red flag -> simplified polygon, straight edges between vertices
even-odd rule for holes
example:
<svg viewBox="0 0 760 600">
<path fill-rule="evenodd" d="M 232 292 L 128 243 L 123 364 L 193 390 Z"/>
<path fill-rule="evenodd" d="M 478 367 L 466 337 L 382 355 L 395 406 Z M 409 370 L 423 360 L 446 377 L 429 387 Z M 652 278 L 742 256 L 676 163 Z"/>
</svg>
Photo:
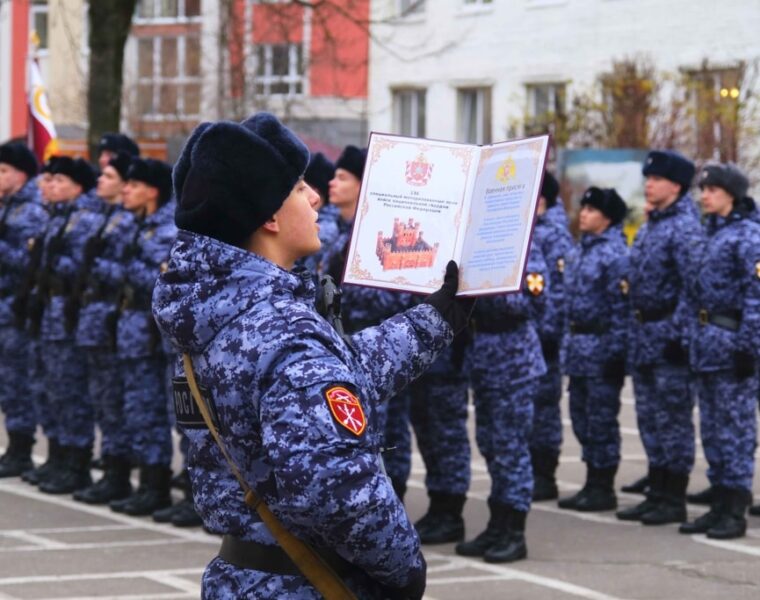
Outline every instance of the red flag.
<svg viewBox="0 0 760 600">
<path fill-rule="evenodd" d="M 30 64 L 30 79 L 28 104 L 30 113 L 29 144 L 40 162 L 43 163 L 58 151 L 56 132 L 48 102 L 45 88 L 37 60 L 33 59 Z"/>
</svg>

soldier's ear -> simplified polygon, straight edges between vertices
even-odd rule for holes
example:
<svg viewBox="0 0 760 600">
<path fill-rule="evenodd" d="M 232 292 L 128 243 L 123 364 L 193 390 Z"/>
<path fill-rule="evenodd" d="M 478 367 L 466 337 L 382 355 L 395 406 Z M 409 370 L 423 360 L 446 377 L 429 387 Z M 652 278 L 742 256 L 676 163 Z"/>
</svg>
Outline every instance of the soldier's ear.
<svg viewBox="0 0 760 600">
<path fill-rule="evenodd" d="M 280 229 L 278 220 L 276 214 L 271 217 L 271 218 L 264 222 L 264 224 L 260 226 L 263 230 L 273 233 L 279 233 Z"/>
</svg>

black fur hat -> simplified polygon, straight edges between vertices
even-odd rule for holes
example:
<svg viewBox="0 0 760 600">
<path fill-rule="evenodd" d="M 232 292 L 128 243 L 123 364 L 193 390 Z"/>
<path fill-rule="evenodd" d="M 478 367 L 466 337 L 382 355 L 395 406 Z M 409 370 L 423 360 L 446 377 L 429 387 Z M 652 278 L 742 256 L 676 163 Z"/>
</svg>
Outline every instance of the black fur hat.
<svg viewBox="0 0 760 600">
<path fill-rule="evenodd" d="M 18 170 L 24 172 L 27 176 L 30 179 L 36 176 L 39 170 L 39 166 L 36 158 L 32 151 L 25 145 L 19 142 L 10 142 L 0 146 L 0 163 L 6 163 Z"/>
<path fill-rule="evenodd" d="M 347 145 L 337 160 L 335 165 L 335 169 L 343 169 L 353 174 L 357 179 L 362 180 L 365 165 L 367 156 L 367 149 L 361 149 L 352 145 Z"/>
<path fill-rule="evenodd" d="M 319 192 L 326 201 L 329 196 L 329 182 L 334 177 L 335 171 L 335 165 L 320 152 L 312 156 L 304 175 L 305 182 Z"/>
<path fill-rule="evenodd" d="M 606 217 L 610 219 L 612 225 L 622 222 L 626 215 L 627 211 L 627 206 L 614 188 L 600 188 L 592 186 L 586 190 L 580 202 L 580 206 L 589 205 L 601 211 Z"/>
<path fill-rule="evenodd" d="M 654 175 L 663 177 L 681 185 L 684 190 L 690 187 L 695 174 L 695 164 L 679 153 L 674 151 L 666 150 L 664 151 L 650 151 L 646 159 L 642 168 L 642 174 L 645 176 Z"/>
<path fill-rule="evenodd" d="M 122 180 L 126 181 L 127 177 L 127 173 L 132 162 L 133 156 L 123 151 L 119 151 L 109 160 L 108 165 L 114 168 L 120 176 Z"/>
<path fill-rule="evenodd" d="M 547 207 L 552 207 L 556 205 L 560 187 L 557 180 L 549 171 L 545 171 L 541 191 L 541 195 L 545 198 Z"/>
<path fill-rule="evenodd" d="M 698 182 L 700 189 L 709 185 L 719 187 L 723 189 L 734 198 L 735 203 L 741 201 L 746 197 L 749 187 L 749 180 L 735 164 L 731 163 L 708 163 L 703 168 L 700 174 Z"/>
<path fill-rule="evenodd" d="M 58 156 L 52 166 L 50 173 L 59 174 L 67 176 L 82 187 L 82 192 L 85 193 L 92 189 L 96 183 L 96 174 L 92 167 L 88 162 L 81 158 L 74 159 L 68 156 Z"/>
<path fill-rule="evenodd" d="M 126 173 L 125 179 L 139 181 L 156 188 L 159 192 L 159 205 L 163 205 L 170 199 L 172 192 L 172 171 L 171 166 L 164 162 L 159 160 L 147 158 L 146 159 L 134 158 L 131 163 Z"/>
<path fill-rule="evenodd" d="M 241 246 L 249 236 L 277 212 L 305 171 L 309 160 L 308 149 L 301 140 L 272 114 L 259 112 L 241 123 L 226 121 L 200 124 L 190 136 L 174 169 L 173 177 L 177 201 L 175 220 L 179 228 L 205 235 L 235 246 Z"/>
<path fill-rule="evenodd" d="M 106 150 L 114 153 L 123 152 L 131 156 L 135 157 L 139 156 L 139 146 L 129 137 L 120 133 L 104 133 L 99 142 L 98 149 L 99 154 Z"/>
</svg>

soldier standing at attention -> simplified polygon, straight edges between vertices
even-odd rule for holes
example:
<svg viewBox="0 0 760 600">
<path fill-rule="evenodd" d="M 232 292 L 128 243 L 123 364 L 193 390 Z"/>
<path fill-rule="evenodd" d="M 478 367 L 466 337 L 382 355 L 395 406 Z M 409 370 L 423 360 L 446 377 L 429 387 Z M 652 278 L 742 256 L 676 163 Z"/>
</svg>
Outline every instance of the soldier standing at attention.
<svg viewBox="0 0 760 600">
<path fill-rule="evenodd" d="M 30 328 L 34 332 L 39 331 L 40 346 L 44 373 L 45 393 L 48 404 L 43 410 L 50 412 L 50 417 L 40 417 L 41 422 L 51 417 L 56 421 L 55 434 L 62 459 L 60 467 L 38 482 L 40 491 L 53 494 L 66 494 L 91 485 L 90 462 L 94 437 L 94 415 L 92 402 L 87 390 L 86 359 L 76 347 L 73 333 L 66 326 L 65 305 L 81 265 L 84 244 L 95 220 L 99 219 L 100 203 L 89 194 L 96 181 L 92 167 L 82 159 L 59 157 L 53 165 L 53 179 L 50 185 L 51 221 L 46 233 L 41 263 L 37 272 L 36 301 L 31 302 Z"/>
<path fill-rule="evenodd" d="M 160 336 L 151 313 L 151 299 L 155 283 L 161 270 L 166 268 L 169 252 L 176 237 L 173 215 L 171 169 L 167 163 L 153 159 L 133 159 L 126 176 L 127 182 L 123 191 L 123 207 L 135 214 L 136 226 L 123 254 L 124 272 L 116 334 L 117 355 L 121 363 L 126 426 L 132 441 L 131 454 L 140 469 L 139 489 L 127 498 L 110 502 L 111 510 L 135 516 L 143 516 L 170 505 L 172 441 L 166 394 L 166 361 Z"/>
<path fill-rule="evenodd" d="M 683 534 L 706 533 L 710 539 L 731 539 L 744 536 L 746 531 L 746 510 L 751 501 L 757 428 L 756 411 L 758 392 L 757 366 L 760 355 L 760 226 L 749 218 L 744 203 L 749 184 L 747 177 L 734 165 L 712 163 L 704 167 L 699 178 L 703 210 L 707 216 L 707 245 L 693 285 L 698 310 L 692 314 L 692 332 L 690 350 L 691 367 L 697 374 L 701 439 L 709 466 L 708 475 L 712 488 L 710 510 L 692 522 L 682 524 L 679 530 Z"/>
<path fill-rule="evenodd" d="M 534 415 L 530 446 L 534 478 L 533 501 L 556 499 L 558 495 L 555 475 L 562 443 L 562 424 L 560 406 L 562 391 L 562 379 L 559 363 L 559 350 L 562 338 L 563 326 L 562 320 L 564 301 L 564 271 L 568 255 L 574 244 L 566 224 L 560 224 L 560 219 L 552 219 L 548 213 L 558 204 L 559 183 L 550 172 L 545 172 L 537 212 L 533 243 L 539 246 L 550 271 L 551 288 L 543 309 L 538 316 L 539 334 L 544 360 L 547 366 L 547 373 L 539 379 L 535 396 Z"/>
<path fill-rule="evenodd" d="M 8 447 L 0 459 L 0 478 L 18 476 L 33 467 L 31 455 L 37 423 L 27 371 L 29 337 L 24 331 L 14 326 L 13 302 L 30 259 L 30 241 L 41 235 L 47 222 L 47 212 L 35 201 L 36 187 L 33 181 L 39 168 L 35 155 L 21 143 L 9 143 L 0 146 L 0 404 L 8 437 Z"/>
<path fill-rule="evenodd" d="M 137 158 L 139 155 L 139 146 L 129 137 L 120 133 L 104 133 L 101 138 L 98 147 L 98 165 L 101 171 L 104 171 L 112 159 L 120 153 L 132 158 Z"/>
<path fill-rule="evenodd" d="M 581 235 L 580 244 L 569 257 L 565 272 L 563 370 L 570 377 L 569 400 L 573 430 L 582 448 L 582 457 L 587 469 L 586 484 L 577 494 L 559 501 L 559 507 L 586 512 L 616 509 L 617 501 L 614 489 L 614 479 L 620 460 L 621 441 L 619 427 L 620 394 L 625 375 L 626 340 L 629 318 L 627 271 L 628 251 L 621 228 L 627 209 L 626 205 L 614 189 L 591 187 L 582 196 L 579 224 Z"/>
<path fill-rule="evenodd" d="M 88 389 L 95 407 L 96 420 L 101 432 L 101 456 L 104 472 L 103 477 L 96 484 L 74 493 L 74 499 L 91 504 L 105 504 L 112 500 L 123 498 L 131 493 L 130 475 L 131 465 L 131 437 L 127 431 L 123 403 L 123 373 L 108 328 L 108 315 L 115 311 L 122 282 L 124 267 L 121 260 L 125 245 L 133 238 L 134 220 L 131 213 L 122 207 L 122 196 L 128 170 L 132 160 L 130 155 L 121 152 L 111 158 L 98 179 L 97 194 L 103 201 L 102 213 L 89 235 L 84 248 L 83 262 L 72 308 L 78 310 L 76 326 L 76 344 L 86 354 Z"/>
<path fill-rule="evenodd" d="M 291 272 L 296 260 L 319 249 L 317 214 L 310 205 L 315 194 L 301 179 L 309 158 L 305 145 L 271 115 L 262 112 L 239 124 L 226 122 L 201 124 L 191 136 L 173 173 L 178 201 L 177 224 L 181 229 L 167 269 L 156 287 L 153 308 L 160 328 L 179 352 L 187 353 L 206 402 L 213 408 L 218 433 L 242 476 L 288 531 L 307 543 L 336 569 L 347 587 L 358 599 L 422 598 L 426 569 L 416 533 L 381 466 L 375 416 L 378 406 L 426 369 L 467 321 L 472 301 L 454 299 L 459 279 L 455 263 L 449 263 L 442 288 L 422 304 L 351 336 L 349 345 L 315 310 L 314 285 L 310 274 Z M 314 599 L 322 597 L 276 542 L 270 531 L 244 502 L 240 489 L 207 428 L 182 407 L 181 380 L 175 380 L 175 406 L 191 444 L 189 471 L 196 505 L 207 529 L 224 535 L 221 552 L 204 571 L 202 595 L 204 599 L 237 597 Z"/>
<path fill-rule="evenodd" d="M 538 379 L 546 373 L 546 366 L 542 356 L 537 322 L 550 287 L 549 270 L 539 247 L 532 244 L 527 264 L 525 280 L 521 292 L 481 298 L 474 312 L 474 338 L 468 352 L 467 361 L 473 387 L 476 422 L 476 439 L 480 453 L 485 458 L 492 485 L 488 501 L 490 516 L 487 528 L 472 540 L 456 544 L 456 553 L 465 556 L 482 556 L 486 562 L 503 563 L 526 558 L 525 523 L 532 501 L 533 477 L 529 445 L 533 416 L 533 405 Z"/>
<path fill-rule="evenodd" d="M 641 169 L 646 178 L 645 195 L 649 206 L 648 219 L 638 231 L 630 255 L 630 299 L 633 315 L 629 338 L 628 360 L 632 370 L 638 426 L 649 464 L 647 497 L 642 503 L 618 512 L 617 517 L 622 520 L 636 520 L 650 526 L 686 520 L 686 491 L 689 475 L 694 463 L 695 444 L 692 417 L 694 399 L 688 361 L 689 319 L 696 309 L 689 288 L 695 278 L 704 240 L 704 233 L 688 190 L 694 175 L 694 164 L 679 154 L 671 151 L 651 151 Z"/>
</svg>

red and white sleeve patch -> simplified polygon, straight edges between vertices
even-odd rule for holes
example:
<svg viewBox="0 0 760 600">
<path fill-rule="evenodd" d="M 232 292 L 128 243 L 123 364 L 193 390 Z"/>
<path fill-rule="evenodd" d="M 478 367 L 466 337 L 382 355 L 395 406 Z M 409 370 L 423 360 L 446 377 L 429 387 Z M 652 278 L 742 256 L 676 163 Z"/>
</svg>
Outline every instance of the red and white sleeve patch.
<svg viewBox="0 0 760 600">
<path fill-rule="evenodd" d="M 357 396 L 346 387 L 339 385 L 331 385 L 325 389 L 324 394 L 331 412 L 335 420 L 344 428 L 356 436 L 361 436 L 366 428 L 366 418 L 364 412 Z"/>
</svg>

